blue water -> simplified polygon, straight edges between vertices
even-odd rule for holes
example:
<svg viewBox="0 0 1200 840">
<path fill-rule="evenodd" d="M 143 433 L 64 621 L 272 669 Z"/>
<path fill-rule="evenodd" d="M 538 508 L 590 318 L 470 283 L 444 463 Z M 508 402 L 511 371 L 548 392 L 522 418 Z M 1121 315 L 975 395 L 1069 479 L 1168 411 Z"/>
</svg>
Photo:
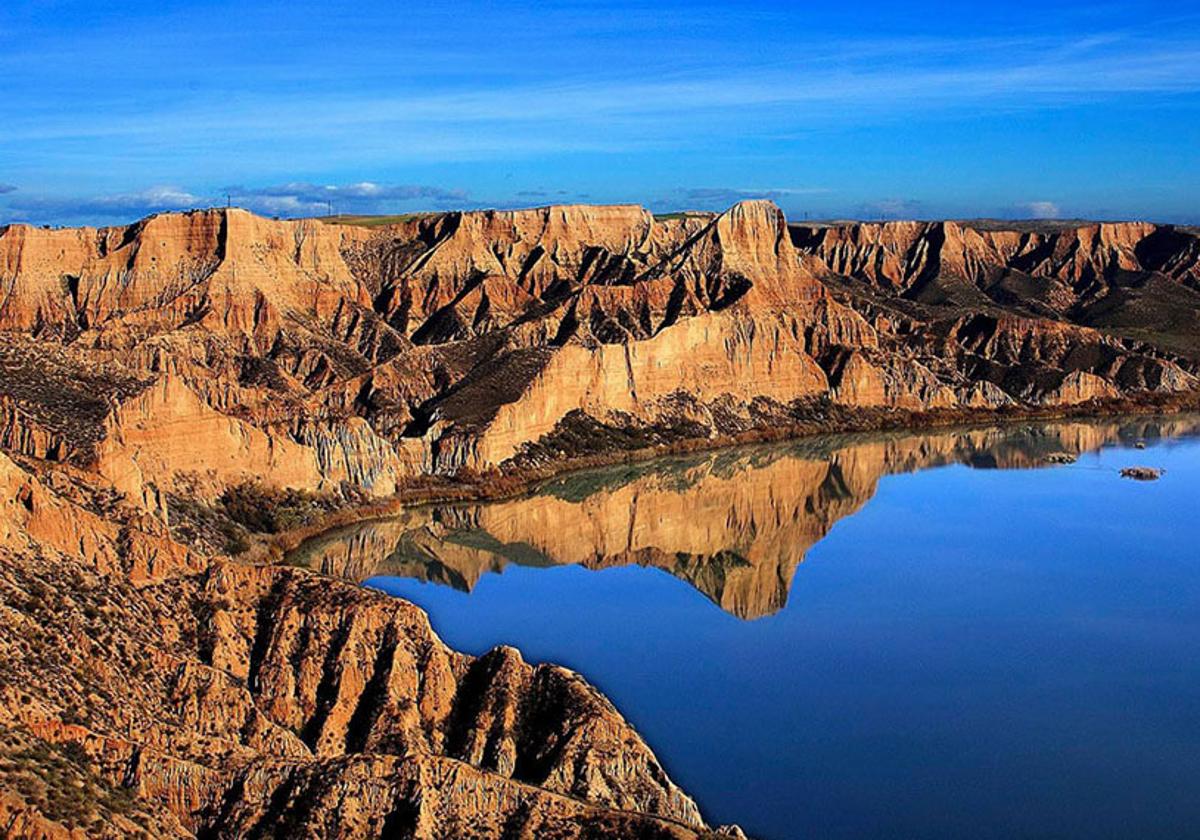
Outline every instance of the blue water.
<svg viewBox="0 0 1200 840">
<path fill-rule="evenodd" d="M 696 798 L 710 823 L 736 822 L 758 838 L 829 837 L 1200 837 L 1200 443 L 1183 425 L 1184 436 L 1132 448 L 1139 430 L 1082 456 L 1075 465 L 1033 469 L 978 469 L 955 463 L 881 478 L 859 510 L 838 520 L 794 572 L 784 607 L 750 621 L 726 612 L 690 584 L 660 569 L 631 565 L 595 571 L 576 566 L 508 565 L 482 575 L 469 593 L 404 577 L 373 577 L 368 583 L 427 608 L 436 630 L 451 646 L 477 654 L 499 643 L 516 645 L 530 661 L 555 661 L 574 668 L 608 694 L 654 748 L 675 780 Z M 1145 484 L 1120 478 L 1115 470 L 1134 463 L 1166 468 L 1162 480 Z M 747 468 L 732 480 L 756 482 L 756 469 Z"/>
</svg>

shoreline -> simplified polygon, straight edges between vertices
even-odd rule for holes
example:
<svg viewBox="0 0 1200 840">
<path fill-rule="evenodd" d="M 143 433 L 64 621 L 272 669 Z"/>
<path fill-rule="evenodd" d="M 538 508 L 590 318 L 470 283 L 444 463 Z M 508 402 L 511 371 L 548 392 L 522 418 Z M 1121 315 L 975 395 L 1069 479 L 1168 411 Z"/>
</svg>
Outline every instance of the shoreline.
<svg viewBox="0 0 1200 840">
<path fill-rule="evenodd" d="M 518 497 L 544 482 L 564 475 L 621 464 L 641 463 L 659 458 L 759 444 L 778 443 L 826 435 L 850 435 L 877 432 L 925 432 L 933 430 L 966 430 L 1034 421 L 1101 420 L 1179 414 L 1200 410 L 1200 390 L 1171 394 L 1146 394 L 1133 398 L 1087 402 L 1072 406 L 1026 407 L 998 409 L 938 409 L 920 412 L 894 409 L 852 409 L 832 404 L 825 406 L 843 422 L 798 422 L 784 426 L 705 438 L 688 438 L 653 446 L 565 458 L 543 465 L 469 476 L 420 476 L 400 488 L 391 496 L 370 503 L 342 508 L 306 525 L 274 534 L 252 534 L 249 549 L 230 557 L 235 561 L 258 565 L 287 565 L 285 557 L 305 542 L 339 528 L 388 517 L 408 507 L 449 503 L 492 502 Z"/>
</svg>

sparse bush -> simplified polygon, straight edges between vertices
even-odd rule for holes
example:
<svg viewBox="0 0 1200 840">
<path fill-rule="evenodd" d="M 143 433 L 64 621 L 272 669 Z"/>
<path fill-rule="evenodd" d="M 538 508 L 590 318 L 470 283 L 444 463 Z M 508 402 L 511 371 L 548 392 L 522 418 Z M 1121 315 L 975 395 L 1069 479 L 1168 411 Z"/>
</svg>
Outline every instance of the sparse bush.
<svg viewBox="0 0 1200 840">
<path fill-rule="evenodd" d="M 319 493 L 271 488 L 255 481 L 228 488 L 211 506 L 187 496 L 172 495 L 168 497 L 172 532 L 176 538 L 206 551 L 234 555 L 248 551 L 253 545 L 251 534 L 275 534 L 306 527 L 324 520 L 330 514 L 368 501 L 367 493 L 346 483 L 336 492 Z"/>
<path fill-rule="evenodd" d="M 277 534 L 310 524 L 326 514 L 345 506 L 346 502 L 340 496 L 330 493 L 320 494 L 292 489 L 280 490 L 266 487 L 258 483 L 249 483 L 227 489 L 219 501 L 224 513 L 235 523 L 251 533 Z"/>
<path fill-rule="evenodd" d="M 77 742 L 71 741 L 57 745 L 58 750 L 66 759 L 83 768 L 90 767 L 91 760 L 88 754 L 81 744 Z"/>
</svg>

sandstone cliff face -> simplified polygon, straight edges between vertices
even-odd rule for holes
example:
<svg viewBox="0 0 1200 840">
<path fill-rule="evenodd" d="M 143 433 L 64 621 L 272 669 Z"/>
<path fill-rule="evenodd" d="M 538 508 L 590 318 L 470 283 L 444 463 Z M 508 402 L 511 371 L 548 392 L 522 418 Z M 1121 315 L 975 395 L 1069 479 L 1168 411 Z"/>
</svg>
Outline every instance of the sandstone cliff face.
<svg viewBox="0 0 1200 840">
<path fill-rule="evenodd" d="M 580 454 L 570 441 L 580 428 L 603 428 L 607 444 L 633 447 L 787 426 L 822 413 L 821 404 L 909 412 L 1050 407 L 1196 389 L 1197 354 L 1188 351 L 1200 319 L 1199 249 L 1191 233 L 1141 224 L 1034 227 L 933 223 L 794 227 L 768 202 L 745 202 L 722 214 L 659 221 L 639 207 L 565 207 L 434 215 L 379 229 L 268 221 L 234 209 L 163 214 L 124 228 L 46 231 L 17 225 L 0 231 L 0 330 L 11 375 L 0 386 L 0 434 L 9 450 L 100 469 L 133 498 L 181 491 L 207 499 L 252 475 L 279 486 L 324 490 L 350 484 L 382 497 L 417 475 L 518 468 L 549 453 Z M 88 383 L 63 413 L 41 378 L 47 368 L 63 383 Z M 1161 322 L 1152 313 L 1169 304 L 1170 317 Z"/>
<path fill-rule="evenodd" d="M 575 676 L 503 649 L 476 660 L 446 650 L 414 608 L 295 570 L 242 567 L 211 558 L 213 541 L 175 539 L 249 483 L 359 502 L 456 476 L 493 480 L 578 459 L 735 436 L 878 423 L 928 412 L 1045 411 L 1197 392 L 1200 322 L 1196 236 L 1171 228 L 1124 224 L 1023 230 L 957 223 L 793 228 L 771 203 L 745 202 L 724 213 L 660 220 L 638 207 L 554 207 L 523 211 L 438 214 L 375 229 L 265 220 L 236 209 L 159 215 L 122 228 L 46 230 L 17 225 L 0 229 L 0 722 L 40 741 L 80 745 L 70 761 L 173 816 L 159 833 L 431 836 L 475 823 L 491 833 L 687 837 L 706 831 L 698 812 L 610 704 Z M 777 609 L 801 552 L 864 493 L 808 489 L 853 487 L 849 466 L 789 462 L 748 499 L 701 470 L 693 503 L 728 510 L 727 529 L 658 527 L 634 516 L 623 536 L 606 530 L 634 500 L 670 512 L 677 503 L 650 485 L 617 490 L 585 516 L 596 538 L 589 557 L 579 557 L 547 532 L 571 511 L 547 497 L 522 512 L 547 534 L 501 534 L 589 564 L 667 563 L 729 609 L 747 617 Z M 24 797 L 1 800 L 11 822 L 48 835 L 75 830 Z M 445 558 L 446 573 L 467 580 L 494 557 Z M 504 530 L 481 511 L 474 527 Z M 776 536 L 748 537 L 761 520 Z"/>
<path fill-rule="evenodd" d="M 64 823 L 45 802 L 6 795 L 1 801 L 10 831 L 67 837 L 83 822 L 97 821 L 106 837 L 145 811 L 165 818 L 151 836 L 242 836 L 259 833 L 325 837 L 443 837 L 471 825 L 484 836 L 548 831 L 560 836 L 696 837 L 707 831 L 695 803 L 673 784 L 649 748 L 606 699 L 577 675 L 556 666 L 527 664 L 513 649 L 501 648 L 477 659 L 450 651 L 433 633 L 423 612 L 407 603 L 300 570 L 212 561 L 193 563 L 184 547 L 173 544 L 173 563 L 159 562 L 151 575 L 122 565 L 131 543 L 160 540 L 161 522 L 128 506 L 98 517 L 83 506 L 87 500 L 62 478 L 63 496 L 7 458 L 0 460 L 0 499 L 4 500 L 0 550 L 0 730 L 68 757 L 70 772 L 97 779 L 121 801 L 119 814 L 80 812 Z"/>
</svg>

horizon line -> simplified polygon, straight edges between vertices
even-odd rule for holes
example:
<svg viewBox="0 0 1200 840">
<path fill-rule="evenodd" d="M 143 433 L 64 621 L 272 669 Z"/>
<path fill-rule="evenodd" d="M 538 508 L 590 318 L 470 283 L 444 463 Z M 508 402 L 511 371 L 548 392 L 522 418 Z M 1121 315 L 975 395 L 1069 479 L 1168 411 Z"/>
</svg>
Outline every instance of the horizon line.
<svg viewBox="0 0 1200 840">
<path fill-rule="evenodd" d="M 16 220 L 0 223 L 0 231 L 21 227 L 45 230 L 68 230 L 125 228 L 162 216 L 237 210 L 265 220 L 287 222 L 314 220 L 332 224 L 357 221 L 372 222 L 381 227 L 417 218 L 461 214 L 532 212 L 560 208 L 636 208 L 647 212 L 657 221 L 683 216 L 718 218 L 737 206 L 749 203 L 767 203 L 778 209 L 789 226 L 913 223 L 926 224 L 952 223 L 1039 224 L 1064 227 L 1115 224 L 1151 224 L 1157 227 L 1180 229 L 1200 228 L 1200 223 L 1156 221 L 1146 217 L 1116 217 L 1098 218 L 1078 216 L 906 216 L 902 215 L 809 217 L 794 219 L 774 200 L 762 198 L 749 198 L 732 203 L 722 211 L 690 208 L 652 211 L 644 204 L 633 202 L 569 202 L 512 206 L 449 208 L 405 211 L 394 213 L 339 213 L 320 215 L 290 215 L 263 213 L 241 205 L 212 205 L 159 210 L 135 217 L 127 221 L 104 224 L 69 224 Z"/>
</svg>

